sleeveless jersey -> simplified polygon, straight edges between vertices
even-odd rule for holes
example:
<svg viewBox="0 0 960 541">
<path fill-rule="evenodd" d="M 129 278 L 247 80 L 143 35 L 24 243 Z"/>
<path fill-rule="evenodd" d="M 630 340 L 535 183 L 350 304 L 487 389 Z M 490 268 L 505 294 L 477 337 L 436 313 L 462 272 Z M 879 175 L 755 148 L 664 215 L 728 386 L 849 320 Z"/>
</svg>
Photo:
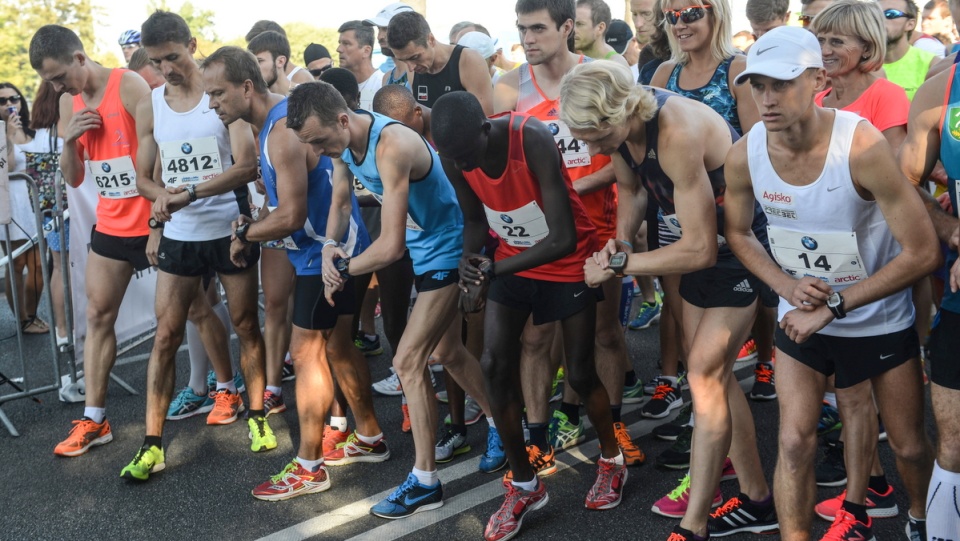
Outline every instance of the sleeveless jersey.
<svg viewBox="0 0 960 541">
<path fill-rule="evenodd" d="M 421 73 L 414 73 L 412 85 L 413 93 L 417 102 L 428 107 L 433 107 L 434 103 L 444 94 L 455 91 L 465 90 L 461 82 L 459 66 L 463 46 L 455 45 L 447 64 L 437 74 Z"/>
<path fill-rule="evenodd" d="M 498 118 L 508 115 L 510 122 L 507 164 L 503 173 L 499 178 L 491 178 L 479 168 L 463 172 L 464 177 L 483 204 L 489 226 L 501 239 L 495 253 L 495 260 L 499 261 L 517 254 L 538 243 L 548 235 L 549 231 L 543 209 L 543 199 L 538 180 L 528 166 L 523 145 L 523 128 L 531 115 L 519 113 L 503 113 L 492 118 Z M 598 244 L 594 228 L 574 190 L 566 168 L 561 165 L 561 170 L 571 204 L 572 215 L 577 231 L 577 245 L 575 251 L 557 260 L 516 274 L 523 277 L 554 282 L 580 282 L 584 281 L 583 262 L 597 250 Z"/>
<path fill-rule="evenodd" d="M 421 275 L 431 271 L 457 269 L 462 252 L 463 218 L 456 195 L 442 168 L 438 155 L 424 139 L 420 137 L 432 160 L 431 168 L 423 178 L 409 180 L 408 211 L 406 230 L 406 244 L 412 260 L 415 273 Z M 376 160 L 376 151 L 382 130 L 391 125 L 404 125 L 378 113 L 360 112 L 373 118 L 368 133 L 366 152 L 359 162 L 348 148 L 341 157 L 364 187 L 381 200 L 384 191 Z"/>
<path fill-rule="evenodd" d="M 757 123 L 750 132 L 748 144 L 748 162 L 756 200 L 763 201 L 769 224 L 770 250 L 783 270 L 792 276 L 810 276 L 820 279 L 839 292 L 873 274 L 900 253 L 901 248 L 891 233 L 877 203 L 863 199 L 856 190 L 850 172 L 849 157 L 856 127 L 864 119 L 852 113 L 836 110 L 827 157 L 820 176 L 810 185 L 795 186 L 783 181 L 772 165 L 767 150 L 767 133 L 763 123 Z M 913 325 L 914 313 L 910 289 L 906 288 L 885 298 L 850 311 L 846 318 L 832 321 L 818 333 L 829 336 L 854 337 L 882 335 L 901 331 Z M 778 312 L 778 320 L 794 307 L 781 297 Z"/>
<path fill-rule="evenodd" d="M 602 155 L 590 156 L 586 143 L 572 137 L 568 127 L 559 119 L 560 99 L 548 99 L 538 85 L 532 67 L 525 62 L 519 69 L 519 88 L 517 111 L 531 115 L 547 124 L 553 133 L 571 179 L 575 181 L 598 171 L 611 162 L 611 157 Z M 579 196 L 587 213 L 596 228 L 598 237 L 601 244 L 616 237 L 618 194 L 616 184 L 613 183 L 605 188 Z M 580 63 L 593 61 L 581 55 Z"/>
<path fill-rule="evenodd" d="M 332 196 L 332 184 L 331 180 L 333 164 L 330 158 L 322 155 L 316 167 L 307 174 L 307 216 L 303 227 L 292 233 L 289 238 L 292 244 L 285 242 L 288 256 L 298 276 L 307 275 L 320 275 L 322 271 L 322 250 Z M 269 111 L 259 138 L 263 179 L 267 194 L 268 204 L 272 207 L 278 207 L 276 170 L 269 153 L 269 137 L 277 122 L 287 116 L 287 99 L 285 98 Z M 343 249 L 351 257 L 358 255 L 370 245 L 370 239 L 363 223 L 357 201 L 351 190 L 350 196 L 352 207 L 349 223 L 343 238 L 338 239 L 343 245 Z"/>
<path fill-rule="evenodd" d="M 729 68 L 735 56 L 732 56 L 719 64 L 710 80 L 700 88 L 687 90 L 679 87 L 679 77 L 683 67 L 681 64 L 677 64 L 672 71 L 665 88 L 678 94 L 706 104 L 720 114 L 739 134 L 743 134 L 738 114 L 736 100 L 729 85 Z"/>
<path fill-rule="evenodd" d="M 287 80 L 291 82 L 293 81 L 293 77 L 300 71 L 304 69 L 300 66 L 296 66 L 289 74 L 286 75 Z"/>
<path fill-rule="evenodd" d="M 151 202 L 137 194 L 129 197 L 114 198 L 111 192 L 118 188 L 126 193 L 136 189 L 135 170 L 125 178 L 121 174 L 114 186 L 109 184 L 117 171 L 125 171 L 130 165 L 135 168 L 138 143 L 135 119 L 125 108 L 121 100 L 120 83 L 126 69 L 113 69 L 110 74 L 101 103 L 96 109 L 102 120 L 101 128 L 86 131 L 77 141 L 80 158 L 89 157 L 85 164 L 84 179 L 97 182 L 100 193 L 97 209 L 97 232 L 119 237 L 133 237 L 149 235 L 148 221 L 151 211 Z M 73 97 L 73 110 L 78 111 L 86 107 L 81 93 Z M 117 162 L 99 163 L 118 159 L 122 163 L 119 168 Z M 99 178 L 101 170 L 105 175 L 105 181 Z"/>
<path fill-rule="evenodd" d="M 957 218 L 960 207 L 960 163 L 960 85 L 958 81 L 957 63 L 950 67 L 951 72 L 945 95 L 940 126 L 940 159 L 944 166 L 948 179 L 948 189 L 953 209 L 952 215 Z M 960 313 L 960 292 L 952 293 L 948 286 L 943 290 L 942 307 L 954 313 Z M 950 250 L 947 254 L 946 267 L 949 271 L 958 258 L 958 251 Z"/>
<path fill-rule="evenodd" d="M 228 170 L 233 164 L 228 130 L 209 107 L 209 97 L 205 92 L 197 105 L 191 111 L 180 113 L 171 109 L 164 98 L 165 84 L 151 91 L 154 119 L 153 136 L 160 149 L 159 154 L 162 176 L 166 185 L 175 186 L 206 181 Z M 231 223 L 240 213 L 237 196 L 233 191 L 215 196 L 199 199 L 173 214 L 169 223 L 164 227 L 163 236 L 180 241 L 205 241 L 228 237 L 232 234 Z"/>
<path fill-rule="evenodd" d="M 619 147 L 618 151 L 628 165 L 641 179 L 661 210 L 666 227 L 679 238 L 682 233 L 681 225 L 676 217 L 676 211 L 673 198 L 674 184 L 661 167 L 658 156 L 659 120 L 660 111 L 667 100 L 678 96 L 673 93 L 650 87 L 657 101 L 657 110 L 653 118 L 646 122 L 646 154 L 642 162 L 636 163 L 625 143 Z M 716 202 L 718 242 L 719 246 L 716 267 L 743 269 L 743 266 L 730 249 L 723 235 L 724 227 L 723 198 L 726 186 L 722 166 L 707 172 Z M 766 247 L 767 243 L 766 224 L 767 220 L 758 202 L 754 209 L 754 217 L 751 228 L 760 242 Z M 739 137 L 733 127 L 727 123 L 733 143 L 737 141 Z"/>
<path fill-rule="evenodd" d="M 900 59 L 894 62 L 884 64 L 883 68 L 888 80 L 902 87 L 911 101 L 919 87 L 924 82 L 932 61 L 935 57 L 934 54 L 911 45 L 906 54 Z"/>
</svg>

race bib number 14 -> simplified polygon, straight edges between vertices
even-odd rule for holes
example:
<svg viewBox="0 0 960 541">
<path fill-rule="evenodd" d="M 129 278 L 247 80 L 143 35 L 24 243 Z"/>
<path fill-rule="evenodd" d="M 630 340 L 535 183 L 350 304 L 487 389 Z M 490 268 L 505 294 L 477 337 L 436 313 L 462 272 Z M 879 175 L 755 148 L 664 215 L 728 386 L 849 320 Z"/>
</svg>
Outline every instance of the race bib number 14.
<svg viewBox="0 0 960 541">
<path fill-rule="evenodd" d="M 134 165 L 130 156 L 122 156 L 107 160 L 97 161 L 87 160 L 87 177 L 95 182 L 100 196 L 109 199 L 121 199 L 139 196 L 136 185 L 136 174 Z"/>
<path fill-rule="evenodd" d="M 784 271 L 796 277 L 809 276 L 820 279 L 829 285 L 848 285 L 864 280 L 868 275 L 863 264 L 855 232 L 817 233 L 802 233 L 768 225 L 768 235 L 770 247 L 774 257 Z"/>
</svg>

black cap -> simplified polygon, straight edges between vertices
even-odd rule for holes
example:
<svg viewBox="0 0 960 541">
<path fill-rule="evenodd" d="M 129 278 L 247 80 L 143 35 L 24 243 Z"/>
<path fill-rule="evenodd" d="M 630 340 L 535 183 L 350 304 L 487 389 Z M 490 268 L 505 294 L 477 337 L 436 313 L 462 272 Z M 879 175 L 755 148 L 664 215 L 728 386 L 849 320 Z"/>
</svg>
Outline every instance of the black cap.
<svg viewBox="0 0 960 541">
<path fill-rule="evenodd" d="M 611 22 L 607 30 L 605 39 L 607 44 L 614 48 L 618 54 L 622 54 L 625 50 L 630 39 L 633 39 L 633 33 L 628 24 L 624 20 L 614 19 Z"/>
<path fill-rule="evenodd" d="M 306 48 L 304 52 L 304 63 L 308 65 L 316 60 L 326 58 L 332 58 L 327 48 L 322 45 L 314 43 L 310 43 Z"/>
</svg>

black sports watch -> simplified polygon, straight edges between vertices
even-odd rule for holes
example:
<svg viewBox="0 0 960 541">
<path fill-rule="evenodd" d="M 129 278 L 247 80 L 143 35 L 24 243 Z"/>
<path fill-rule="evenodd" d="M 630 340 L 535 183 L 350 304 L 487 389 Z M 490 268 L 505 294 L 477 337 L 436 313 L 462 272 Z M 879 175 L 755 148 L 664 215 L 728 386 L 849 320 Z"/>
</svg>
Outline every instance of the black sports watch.
<svg viewBox="0 0 960 541">
<path fill-rule="evenodd" d="M 164 227 L 164 223 L 159 221 L 158 221 L 152 217 L 150 217 L 148 221 L 148 227 L 155 230 L 158 229 L 163 229 Z"/>
<path fill-rule="evenodd" d="M 186 184 L 185 190 L 188 194 L 189 200 L 191 203 L 197 201 L 196 188 L 196 184 Z"/>
<path fill-rule="evenodd" d="M 493 281 L 496 277 L 493 260 L 489 259 L 486 259 L 480 263 L 477 268 L 489 281 Z"/>
<path fill-rule="evenodd" d="M 839 292 L 835 292 L 829 296 L 826 303 L 828 307 L 836 319 L 842 319 L 846 317 L 846 311 L 844 305 L 844 298 Z"/>
<path fill-rule="evenodd" d="M 628 258 L 628 254 L 624 252 L 616 252 L 611 258 L 608 265 L 608 268 L 615 272 L 616 277 L 624 277 L 624 271 Z"/>
<path fill-rule="evenodd" d="M 250 222 L 246 222 L 236 227 L 235 234 L 236 238 L 240 240 L 244 244 L 250 244 L 246 237 L 249 228 L 251 224 Z"/>
<path fill-rule="evenodd" d="M 352 278 L 348 271 L 350 258 L 338 258 L 335 262 L 336 268 L 342 278 L 347 279 Z"/>
</svg>

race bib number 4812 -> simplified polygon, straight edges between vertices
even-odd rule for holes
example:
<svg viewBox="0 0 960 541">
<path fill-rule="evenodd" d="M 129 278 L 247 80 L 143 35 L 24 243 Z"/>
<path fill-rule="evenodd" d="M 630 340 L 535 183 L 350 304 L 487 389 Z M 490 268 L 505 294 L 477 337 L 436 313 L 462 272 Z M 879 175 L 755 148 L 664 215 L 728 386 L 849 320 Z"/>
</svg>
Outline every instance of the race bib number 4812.
<svg viewBox="0 0 960 541">
<path fill-rule="evenodd" d="M 223 172 L 222 163 L 216 138 L 211 136 L 196 139 L 164 142 L 159 145 L 163 181 L 166 186 L 174 187 L 189 184 L 196 184 L 213 178 Z"/>
</svg>

